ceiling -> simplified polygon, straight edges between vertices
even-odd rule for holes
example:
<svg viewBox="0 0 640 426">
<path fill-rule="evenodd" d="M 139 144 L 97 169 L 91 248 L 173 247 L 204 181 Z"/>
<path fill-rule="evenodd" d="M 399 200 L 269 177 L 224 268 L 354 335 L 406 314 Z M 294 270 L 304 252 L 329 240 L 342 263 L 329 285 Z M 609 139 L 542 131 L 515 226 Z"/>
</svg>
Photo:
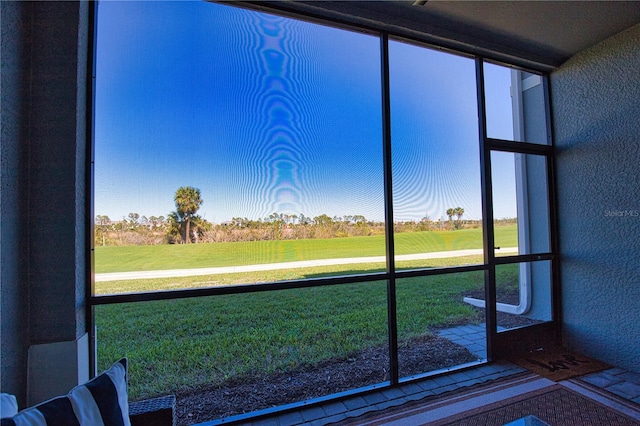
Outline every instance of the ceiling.
<svg viewBox="0 0 640 426">
<path fill-rule="evenodd" d="M 389 1 L 262 1 L 250 3 L 263 7 L 304 14 L 317 18 L 324 18 L 377 30 L 386 30 L 391 34 L 415 38 L 447 47 L 544 70 L 554 69 L 580 51 L 612 36 L 640 22 L 640 1 L 511 1 L 389 0 Z"/>
</svg>

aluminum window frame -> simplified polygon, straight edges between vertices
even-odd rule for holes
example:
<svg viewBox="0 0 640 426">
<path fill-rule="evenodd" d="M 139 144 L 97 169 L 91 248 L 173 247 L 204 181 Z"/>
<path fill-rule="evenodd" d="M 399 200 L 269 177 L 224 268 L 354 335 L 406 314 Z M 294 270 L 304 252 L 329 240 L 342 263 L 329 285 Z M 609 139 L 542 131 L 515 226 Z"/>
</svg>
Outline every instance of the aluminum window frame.
<svg viewBox="0 0 640 426">
<path fill-rule="evenodd" d="M 333 21 L 323 18 L 245 3 L 234 3 L 232 7 L 238 6 L 258 11 L 262 11 L 340 29 L 376 35 L 380 40 L 381 75 L 382 139 L 383 144 L 386 265 L 386 272 L 296 280 L 267 283 L 121 294 L 95 295 L 93 203 L 94 195 L 94 125 L 95 64 L 91 63 L 90 103 L 91 119 L 91 137 L 87 147 L 91 166 L 87 177 L 89 197 L 87 228 L 87 264 L 90 271 L 86 287 L 87 314 L 90 337 L 90 367 L 93 375 L 97 374 L 97 352 L 94 308 L 101 305 L 201 297 L 359 283 L 382 280 L 387 280 L 388 326 L 390 365 L 390 381 L 358 390 L 357 393 L 448 373 L 470 367 L 466 365 L 405 378 L 398 377 L 397 315 L 395 291 L 396 281 L 403 278 L 431 276 L 476 271 L 484 271 L 486 310 L 487 359 L 476 363 L 481 364 L 493 361 L 500 355 L 496 315 L 496 266 L 500 265 L 550 259 L 552 266 L 552 321 L 539 329 L 558 333 L 561 313 L 559 303 L 560 289 L 559 285 L 556 199 L 553 138 L 551 128 L 548 76 L 544 70 L 525 70 L 540 75 L 544 93 L 547 132 L 549 144 L 545 145 L 488 138 L 486 132 L 486 120 L 483 63 L 488 62 L 496 63 L 493 58 L 453 49 L 445 43 L 437 44 L 431 40 L 388 31 L 381 25 L 364 27 L 345 21 Z M 388 47 L 390 38 L 474 59 L 476 71 L 476 96 L 478 112 L 478 153 L 480 158 L 483 242 L 484 260 L 483 264 L 397 271 L 395 266 L 393 225 L 393 207 L 391 171 L 391 132 Z M 496 257 L 494 250 L 494 228 L 492 206 L 491 151 L 541 155 L 547 159 L 547 175 L 550 251 L 545 253 Z M 91 8 L 93 26 L 90 30 L 90 59 L 95 62 L 98 7 L 92 3 Z M 340 394 L 299 402 L 300 406 L 342 397 L 355 393 L 348 391 Z M 516 65 L 508 64 L 512 69 L 521 69 Z"/>
</svg>

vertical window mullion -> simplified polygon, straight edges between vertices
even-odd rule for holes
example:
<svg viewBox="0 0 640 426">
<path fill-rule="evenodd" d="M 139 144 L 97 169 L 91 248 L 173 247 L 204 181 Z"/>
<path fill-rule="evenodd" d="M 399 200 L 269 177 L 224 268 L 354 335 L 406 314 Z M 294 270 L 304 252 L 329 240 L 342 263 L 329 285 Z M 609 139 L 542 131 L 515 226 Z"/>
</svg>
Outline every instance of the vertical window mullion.
<svg viewBox="0 0 640 426">
<path fill-rule="evenodd" d="M 485 271 L 485 303 L 487 350 L 487 357 L 490 362 L 493 357 L 494 340 L 497 333 L 496 302 L 496 290 L 494 224 L 493 223 L 492 192 L 490 150 L 487 143 L 486 114 L 484 79 L 483 58 L 476 57 L 476 76 L 478 121 L 481 179 L 482 206 L 483 224 L 483 243 L 485 264 L 489 267 Z"/>
<path fill-rule="evenodd" d="M 85 329 L 89 337 L 89 379 L 97 375 L 97 340 L 95 329 L 95 312 L 93 302 L 95 294 L 95 234 L 94 219 L 95 215 L 94 206 L 94 189 L 95 141 L 95 103 L 96 81 L 96 54 L 97 12 L 98 6 L 97 2 L 89 2 L 88 47 L 88 75 L 89 81 L 87 85 L 87 110 L 89 114 L 87 121 L 86 160 L 86 208 L 85 227 L 86 231 L 85 242 L 87 247 L 86 258 L 85 307 L 86 311 L 85 320 Z"/>
<path fill-rule="evenodd" d="M 551 153 L 547 157 L 547 174 L 549 217 L 549 230 L 550 250 L 554 255 L 552 262 L 552 269 L 551 286 L 552 320 L 560 326 L 561 322 L 562 312 L 560 305 L 561 295 L 559 263 L 558 255 L 559 251 L 557 212 L 557 202 L 555 173 L 555 149 L 553 146 L 553 128 L 551 120 L 551 107 L 549 85 L 549 79 L 547 75 L 542 78 L 545 110 L 545 115 L 547 130 L 547 142 L 551 147 Z"/>
<path fill-rule="evenodd" d="M 388 323 L 388 328 L 390 371 L 390 380 L 392 385 L 399 382 L 398 364 L 397 325 L 395 264 L 393 217 L 392 178 L 391 130 L 390 94 L 389 71 L 389 54 L 388 33 L 382 33 L 380 37 L 381 47 L 382 120 L 382 137 L 383 141 L 384 189 L 386 257 L 386 266 L 389 277 L 387 283 Z"/>
</svg>

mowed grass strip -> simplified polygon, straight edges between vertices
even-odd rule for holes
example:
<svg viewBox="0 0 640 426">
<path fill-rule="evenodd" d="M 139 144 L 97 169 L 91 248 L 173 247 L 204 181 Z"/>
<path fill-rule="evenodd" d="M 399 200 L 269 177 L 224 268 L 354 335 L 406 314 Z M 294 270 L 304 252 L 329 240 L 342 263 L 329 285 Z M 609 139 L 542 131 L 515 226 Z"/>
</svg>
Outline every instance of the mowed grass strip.
<svg viewBox="0 0 640 426">
<path fill-rule="evenodd" d="M 387 344 L 387 318 L 386 281 L 374 281 L 365 283 L 174 300 L 96 306 L 96 316 L 99 369 L 104 369 L 115 359 L 126 355 L 130 363 L 129 395 L 134 400 L 210 385 L 223 386 L 226 381 L 261 376 L 306 366 L 312 366 L 329 359 L 343 359 L 360 350 Z M 462 292 L 483 288 L 483 272 L 462 273 L 402 279 L 397 282 L 397 304 L 399 335 L 400 340 L 429 333 L 433 327 L 463 322 L 474 323 L 482 321 L 476 310 L 462 302 Z"/>
<path fill-rule="evenodd" d="M 144 246 L 133 246 L 95 247 L 95 272 L 100 273 L 232 266 L 274 263 L 319 259 L 382 256 L 385 252 L 385 236 L 369 236 L 323 239 L 267 241 L 224 243 Z M 478 228 L 453 231 L 441 231 L 401 233 L 395 235 L 395 251 L 397 255 L 467 249 L 482 248 L 482 230 Z M 517 229 L 515 225 L 496 227 L 495 237 L 497 247 L 517 247 Z"/>
<path fill-rule="evenodd" d="M 151 279 L 122 280 L 101 282 L 95 284 L 96 295 L 184 289 L 247 284 L 277 282 L 291 280 L 296 280 L 381 272 L 387 270 L 384 262 L 379 263 L 369 263 L 325 266 L 305 268 L 297 268 L 268 271 L 263 271 L 182 277 Z M 464 256 L 460 257 L 437 259 L 428 259 L 396 262 L 396 268 L 400 270 L 480 264 L 484 261 L 482 256 Z"/>
</svg>

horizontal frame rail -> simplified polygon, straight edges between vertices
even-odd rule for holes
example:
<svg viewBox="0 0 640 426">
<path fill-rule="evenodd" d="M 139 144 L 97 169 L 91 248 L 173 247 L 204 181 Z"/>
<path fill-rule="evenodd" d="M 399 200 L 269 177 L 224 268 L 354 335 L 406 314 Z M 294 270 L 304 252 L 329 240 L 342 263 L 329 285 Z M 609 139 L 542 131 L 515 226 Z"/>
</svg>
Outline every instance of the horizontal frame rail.
<svg viewBox="0 0 640 426">
<path fill-rule="evenodd" d="M 486 148 L 492 151 L 498 151 L 516 153 L 549 156 L 553 156 L 553 147 L 548 145 L 524 142 L 512 141 L 504 140 L 500 139 L 486 138 L 485 145 Z"/>
<path fill-rule="evenodd" d="M 487 265 L 475 265 L 399 271 L 392 273 L 383 272 L 370 274 L 349 275 L 326 278 L 317 278 L 266 283 L 235 285 L 177 290 L 155 291 L 149 292 L 94 295 L 91 299 L 91 304 L 95 305 L 177 299 L 199 297 L 260 292 L 337 285 L 343 285 L 384 280 L 388 280 L 392 277 L 397 279 L 465 272 L 486 270 Z"/>
</svg>

